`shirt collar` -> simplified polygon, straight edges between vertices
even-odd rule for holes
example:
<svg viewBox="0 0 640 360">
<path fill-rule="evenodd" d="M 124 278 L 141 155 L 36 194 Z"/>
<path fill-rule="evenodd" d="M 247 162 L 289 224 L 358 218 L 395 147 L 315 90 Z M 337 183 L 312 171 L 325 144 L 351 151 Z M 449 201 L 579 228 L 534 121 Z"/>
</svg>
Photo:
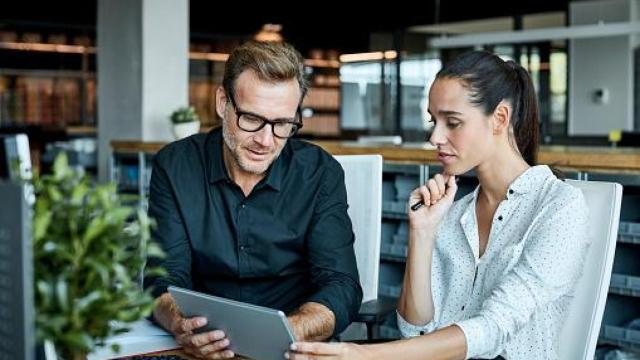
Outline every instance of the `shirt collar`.
<svg viewBox="0 0 640 360">
<path fill-rule="evenodd" d="M 223 153 L 223 148 L 224 144 L 221 127 L 209 131 L 206 148 L 206 156 L 208 156 L 208 167 L 209 183 L 215 183 L 221 181 L 233 182 L 229 176 L 224 162 Z M 265 185 L 270 187 L 277 191 L 280 191 L 283 179 L 286 173 L 286 169 L 290 161 L 292 156 L 289 144 L 290 140 L 288 140 L 280 155 L 276 158 L 267 171 L 267 175 L 256 187 Z"/>
<path fill-rule="evenodd" d="M 529 168 L 514 180 L 509 187 L 507 194 L 507 199 L 512 193 L 523 194 L 533 190 L 538 190 L 542 184 L 548 177 L 554 175 L 547 165 L 537 165 Z"/>
</svg>

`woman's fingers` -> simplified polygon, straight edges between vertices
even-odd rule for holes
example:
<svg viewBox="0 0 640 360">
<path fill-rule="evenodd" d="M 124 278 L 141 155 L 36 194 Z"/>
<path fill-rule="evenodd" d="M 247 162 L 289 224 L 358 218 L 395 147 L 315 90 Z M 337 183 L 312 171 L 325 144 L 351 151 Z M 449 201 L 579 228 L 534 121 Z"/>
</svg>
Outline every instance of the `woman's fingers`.
<svg viewBox="0 0 640 360">
<path fill-rule="evenodd" d="M 291 344 L 290 350 L 285 357 L 292 360 L 304 360 L 321 359 L 325 360 L 334 359 L 339 359 L 344 353 L 345 344 L 339 343 L 302 342 Z"/>
<path fill-rule="evenodd" d="M 433 178 L 427 181 L 427 187 L 429 191 L 431 196 L 431 200 L 430 204 L 432 205 L 436 203 L 441 197 L 444 193 L 441 193 L 438 185 L 436 180 Z"/>
<path fill-rule="evenodd" d="M 425 205 L 430 205 L 432 200 L 432 196 L 429 189 L 426 185 L 422 185 L 421 187 L 420 185 L 419 191 L 422 196 L 422 199 Z"/>
<path fill-rule="evenodd" d="M 342 350 L 342 343 L 332 343 L 310 342 L 298 342 L 291 345 L 291 350 L 302 353 L 306 353 L 326 355 L 337 355 L 341 354 Z"/>
<path fill-rule="evenodd" d="M 434 179 L 438 187 L 439 192 L 440 194 L 440 198 L 444 196 L 445 195 L 446 187 L 445 185 L 448 179 L 448 176 L 440 174 L 436 174 L 433 179 Z"/>
<path fill-rule="evenodd" d="M 447 186 L 445 196 L 450 198 L 452 199 L 454 198 L 458 188 L 457 185 L 457 181 L 456 177 L 452 175 L 447 180 Z"/>
</svg>

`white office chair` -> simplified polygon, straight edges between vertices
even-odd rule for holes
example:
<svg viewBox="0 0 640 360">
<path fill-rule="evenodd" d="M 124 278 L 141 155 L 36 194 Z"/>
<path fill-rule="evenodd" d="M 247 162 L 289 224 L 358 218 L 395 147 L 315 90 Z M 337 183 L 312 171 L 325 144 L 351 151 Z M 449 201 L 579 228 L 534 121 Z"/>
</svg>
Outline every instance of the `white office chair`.
<svg viewBox="0 0 640 360">
<path fill-rule="evenodd" d="M 335 157 L 341 165 L 345 173 L 345 182 L 349 207 L 348 212 L 352 222 L 355 239 L 354 247 L 360 280 L 363 290 L 363 302 L 357 321 L 367 324 L 367 334 L 370 339 L 373 333 L 373 327 L 379 322 L 385 311 L 379 311 L 380 306 L 377 301 L 378 295 L 379 260 L 380 254 L 381 228 L 382 198 L 382 168 L 383 160 L 380 155 L 347 155 Z M 349 338 L 350 334 L 344 337 Z"/>
<path fill-rule="evenodd" d="M 577 286 L 574 299 L 571 304 L 568 317 L 560 333 L 558 348 L 559 359 L 593 359 L 596 347 L 610 282 L 618 231 L 622 193 L 622 186 L 616 183 L 589 181 L 566 180 L 568 183 L 583 191 L 589 211 L 589 233 L 592 242 L 585 261 L 582 275 Z"/>
</svg>

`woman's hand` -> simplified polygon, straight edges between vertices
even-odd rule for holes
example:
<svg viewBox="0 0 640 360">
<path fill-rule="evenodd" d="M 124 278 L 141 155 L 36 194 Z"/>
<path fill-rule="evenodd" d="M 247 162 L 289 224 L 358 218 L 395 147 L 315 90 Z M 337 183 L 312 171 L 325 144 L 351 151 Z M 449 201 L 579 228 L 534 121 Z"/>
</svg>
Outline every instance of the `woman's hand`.
<svg viewBox="0 0 640 360">
<path fill-rule="evenodd" d="M 441 174 L 437 174 L 425 184 L 414 190 L 411 194 L 409 200 L 409 224 L 411 229 L 418 230 L 429 230 L 433 231 L 440 223 L 452 205 L 457 189 L 456 179 L 454 175 Z M 414 211 L 410 207 L 419 202 L 423 202 L 425 205 Z"/>
<path fill-rule="evenodd" d="M 332 343 L 310 342 L 299 342 L 292 344 L 291 351 L 285 354 L 285 358 L 292 360 L 342 360 L 346 359 L 353 360 L 369 360 L 374 358 L 374 354 L 370 351 L 366 345 L 359 345 L 351 343 Z"/>
</svg>

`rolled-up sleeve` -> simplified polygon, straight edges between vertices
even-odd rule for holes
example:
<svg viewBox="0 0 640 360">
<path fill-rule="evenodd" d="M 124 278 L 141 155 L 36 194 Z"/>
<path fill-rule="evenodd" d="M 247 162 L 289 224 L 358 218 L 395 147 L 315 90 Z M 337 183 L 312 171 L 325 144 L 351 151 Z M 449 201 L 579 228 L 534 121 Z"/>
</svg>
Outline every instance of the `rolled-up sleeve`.
<svg viewBox="0 0 640 360">
<path fill-rule="evenodd" d="M 144 278 L 144 288 L 151 288 L 152 294 L 157 297 L 166 292 L 169 285 L 187 288 L 192 288 L 191 273 L 191 252 L 183 221 L 180 215 L 176 198 L 168 175 L 162 163 L 162 153 L 158 153 L 155 160 L 150 183 L 149 205 L 148 214 L 154 220 L 156 225 L 152 230 L 152 238 L 159 243 L 166 255 L 163 259 L 151 258 L 147 261 L 150 266 L 160 266 L 166 270 L 167 276 L 156 276 Z"/>
<path fill-rule="evenodd" d="M 307 300 L 325 305 L 334 313 L 336 321 L 334 335 L 338 334 L 347 327 L 357 314 L 362 300 L 362 290 L 360 284 L 353 245 L 354 239 L 351 222 L 347 212 L 347 199 L 344 178 L 344 172 L 337 161 L 332 161 L 328 166 L 318 193 L 318 201 L 315 208 L 307 239 L 311 278 L 316 290 Z"/>
<path fill-rule="evenodd" d="M 518 331 L 525 326 L 535 311 L 572 292 L 579 278 L 583 264 L 590 242 L 587 232 L 588 210 L 581 192 L 577 189 L 557 199 L 540 212 L 533 224 L 519 261 L 494 290 L 490 297 L 485 300 L 480 311 L 474 317 L 455 323 L 465 333 L 467 344 L 467 358 L 492 358 L 501 354 L 505 346 Z M 558 244 L 562 244 L 563 251 L 558 251 Z"/>
<path fill-rule="evenodd" d="M 415 325 L 411 323 L 404 319 L 398 311 L 396 311 L 397 317 L 397 325 L 402 337 L 406 338 L 413 337 L 426 334 L 435 331 L 440 327 L 436 321 L 431 321 L 426 324 L 422 326 Z"/>
</svg>

